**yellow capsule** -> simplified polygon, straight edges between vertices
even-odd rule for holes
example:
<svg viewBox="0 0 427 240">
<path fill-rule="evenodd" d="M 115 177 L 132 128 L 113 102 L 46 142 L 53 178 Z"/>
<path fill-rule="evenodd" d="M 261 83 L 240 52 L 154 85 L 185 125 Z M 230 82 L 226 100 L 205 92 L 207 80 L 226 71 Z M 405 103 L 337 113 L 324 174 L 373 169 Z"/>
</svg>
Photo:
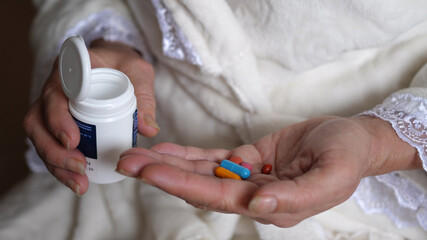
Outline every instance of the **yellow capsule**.
<svg viewBox="0 0 427 240">
<path fill-rule="evenodd" d="M 241 177 L 238 175 L 222 167 L 217 167 L 215 170 L 215 174 L 217 177 L 224 178 L 229 178 L 239 180 L 241 180 Z"/>
</svg>

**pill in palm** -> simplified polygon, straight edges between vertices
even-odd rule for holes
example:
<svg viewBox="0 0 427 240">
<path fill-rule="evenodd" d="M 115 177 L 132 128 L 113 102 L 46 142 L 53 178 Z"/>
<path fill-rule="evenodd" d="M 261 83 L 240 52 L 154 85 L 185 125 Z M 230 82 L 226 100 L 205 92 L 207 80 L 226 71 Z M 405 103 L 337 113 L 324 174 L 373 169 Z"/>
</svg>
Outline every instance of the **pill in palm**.
<svg viewBox="0 0 427 240">
<path fill-rule="evenodd" d="M 250 170 L 235 163 L 228 160 L 223 160 L 220 165 L 222 167 L 231 171 L 232 172 L 237 174 L 238 175 L 243 179 L 245 179 L 249 178 L 250 174 Z"/>
<path fill-rule="evenodd" d="M 270 174 L 270 173 L 272 170 L 272 165 L 270 164 L 266 164 L 262 167 L 261 172 L 264 174 Z"/>
<path fill-rule="evenodd" d="M 229 178 L 239 180 L 241 180 L 241 177 L 235 173 L 232 172 L 222 167 L 217 167 L 214 172 L 217 177 L 224 178 Z"/>
<path fill-rule="evenodd" d="M 253 166 L 249 163 L 245 162 L 241 162 L 243 163 L 240 163 L 240 166 L 247 168 L 249 171 L 252 171 Z"/>
<path fill-rule="evenodd" d="M 241 157 L 237 156 L 234 156 L 230 158 L 230 161 L 233 162 L 237 164 L 241 164 L 243 161 Z"/>
</svg>

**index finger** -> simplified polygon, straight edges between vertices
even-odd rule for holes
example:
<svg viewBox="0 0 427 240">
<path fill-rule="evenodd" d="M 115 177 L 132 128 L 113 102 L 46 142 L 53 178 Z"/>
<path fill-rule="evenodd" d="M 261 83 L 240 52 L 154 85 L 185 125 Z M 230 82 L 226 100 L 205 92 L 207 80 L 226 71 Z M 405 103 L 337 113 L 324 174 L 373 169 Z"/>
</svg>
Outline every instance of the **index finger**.
<svg viewBox="0 0 427 240">
<path fill-rule="evenodd" d="M 187 160 L 202 160 L 219 161 L 227 158 L 230 156 L 231 152 L 227 150 L 223 149 L 206 149 L 189 146 L 183 146 L 176 144 L 170 143 L 164 142 L 166 143 L 161 143 L 156 145 L 151 148 L 151 150 L 162 154 L 166 154 L 170 155 Z"/>
<path fill-rule="evenodd" d="M 166 192 L 193 204 L 198 205 L 205 206 L 211 209 L 222 212 L 231 212 L 241 214 L 248 214 L 247 206 L 252 195 L 257 188 L 257 185 L 249 181 L 242 181 L 231 179 L 224 179 L 211 176 L 201 175 L 196 173 L 183 170 L 170 165 L 158 164 L 154 164 L 144 168 L 140 175 L 141 179 L 146 182 L 161 189 Z"/>
</svg>

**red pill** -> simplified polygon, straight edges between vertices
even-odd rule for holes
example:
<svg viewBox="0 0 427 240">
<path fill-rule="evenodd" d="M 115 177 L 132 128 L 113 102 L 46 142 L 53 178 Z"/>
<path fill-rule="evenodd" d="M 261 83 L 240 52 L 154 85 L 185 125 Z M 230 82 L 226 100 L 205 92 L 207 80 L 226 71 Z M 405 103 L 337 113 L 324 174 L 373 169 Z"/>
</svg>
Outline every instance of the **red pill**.
<svg viewBox="0 0 427 240">
<path fill-rule="evenodd" d="M 230 161 L 236 163 L 237 164 L 241 164 L 243 162 L 241 157 L 237 156 L 234 156 L 230 158 Z"/>
<path fill-rule="evenodd" d="M 266 164 L 262 167 L 261 172 L 264 174 L 270 174 L 270 173 L 272 170 L 272 165 L 270 164 Z"/>
</svg>

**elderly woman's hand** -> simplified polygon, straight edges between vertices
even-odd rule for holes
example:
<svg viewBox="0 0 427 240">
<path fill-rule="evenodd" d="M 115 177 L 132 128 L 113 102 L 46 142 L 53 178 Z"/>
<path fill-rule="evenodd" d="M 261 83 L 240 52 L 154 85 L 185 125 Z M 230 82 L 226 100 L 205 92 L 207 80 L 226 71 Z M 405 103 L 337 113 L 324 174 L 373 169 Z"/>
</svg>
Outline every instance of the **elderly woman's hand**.
<svg viewBox="0 0 427 240">
<path fill-rule="evenodd" d="M 24 124 L 26 133 L 33 143 L 39 155 L 44 162 L 47 168 L 58 180 L 66 185 L 70 188 L 78 195 L 84 194 L 88 188 L 88 179 L 85 173 L 86 162 L 84 156 L 80 151 L 76 149 L 80 140 L 80 135 L 78 127 L 69 112 L 68 105 L 68 100 L 62 89 L 59 77 L 58 62 L 57 60 L 48 79 L 44 87 L 42 94 L 32 106 L 27 114 Z M 155 104 L 153 88 L 154 82 L 154 71 L 150 64 L 142 59 L 140 55 L 127 46 L 117 43 L 107 42 L 100 40 L 96 40 L 88 50 L 90 55 L 91 63 L 93 68 L 102 67 L 115 68 L 127 74 L 134 86 L 135 94 L 137 98 L 138 118 L 138 131 L 144 135 L 150 137 L 157 134 L 159 128 L 155 120 Z"/>
<path fill-rule="evenodd" d="M 138 148 L 127 151 L 121 157 L 117 170 L 126 175 L 139 178 L 144 181 L 182 199 L 195 206 L 200 208 L 246 215 L 262 223 L 271 223 L 281 227 L 292 226 L 309 217 L 338 205 L 350 197 L 356 189 L 361 179 L 366 176 L 380 174 L 400 169 L 408 169 L 421 167 L 421 162 L 417 155 L 416 150 L 398 138 L 391 126 L 381 119 L 369 117 L 347 118 L 323 117 L 309 120 L 286 128 L 264 137 L 252 145 L 244 145 L 233 150 L 211 149 L 207 150 L 191 147 L 184 147 L 168 143 L 157 145 L 150 150 Z M 240 156 L 244 161 L 253 165 L 252 175 L 246 180 L 225 179 L 214 176 L 214 170 L 221 160 L 230 158 L 232 156 Z M 269 175 L 260 172 L 264 164 L 272 164 L 272 171 Z"/>
</svg>

